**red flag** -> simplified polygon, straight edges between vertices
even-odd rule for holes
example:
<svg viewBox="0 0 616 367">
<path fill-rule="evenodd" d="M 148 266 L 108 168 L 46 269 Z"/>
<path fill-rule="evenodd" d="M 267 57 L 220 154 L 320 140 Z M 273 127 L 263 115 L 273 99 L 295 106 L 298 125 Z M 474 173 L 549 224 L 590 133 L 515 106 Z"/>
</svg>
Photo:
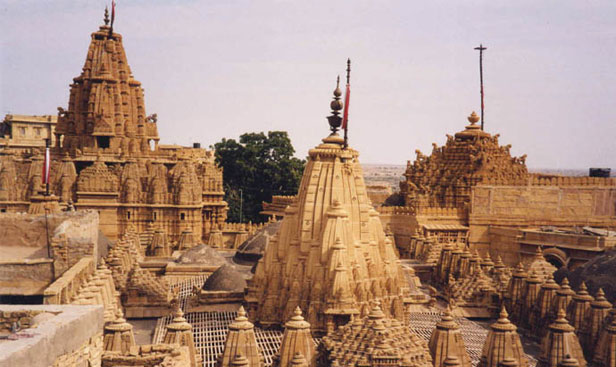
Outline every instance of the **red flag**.
<svg viewBox="0 0 616 367">
<path fill-rule="evenodd" d="M 115 0 L 112 0 L 112 4 L 111 17 L 111 28 L 113 28 L 114 21 L 115 17 Z"/>
<path fill-rule="evenodd" d="M 342 127 L 343 130 L 346 130 L 348 121 L 348 113 L 350 98 L 350 85 L 351 84 L 347 83 L 346 88 L 345 98 L 343 114 Z"/>
<path fill-rule="evenodd" d="M 43 184 L 47 184 L 49 183 L 50 169 L 50 148 L 46 146 L 45 152 L 45 156 L 43 165 L 42 178 L 42 182 Z"/>
</svg>

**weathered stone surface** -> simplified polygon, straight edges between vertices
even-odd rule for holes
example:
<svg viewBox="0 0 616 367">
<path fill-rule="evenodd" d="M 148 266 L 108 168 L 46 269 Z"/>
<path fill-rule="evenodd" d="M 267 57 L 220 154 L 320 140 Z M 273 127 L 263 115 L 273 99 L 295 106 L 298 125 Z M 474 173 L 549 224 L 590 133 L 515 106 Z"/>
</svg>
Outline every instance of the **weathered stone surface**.
<svg viewBox="0 0 616 367">
<path fill-rule="evenodd" d="M 0 305 L 1 313 L 12 312 L 18 312 L 26 310 L 55 313 L 54 317 L 42 322 L 35 329 L 23 331 L 33 336 L 21 338 L 0 343 L 0 365 L 7 366 L 19 366 L 48 367 L 54 365 L 54 361 L 58 358 L 65 355 L 69 352 L 81 350 L 85 344 L 90 344 L 92 338 L 99 338 L 103 325 L 103 306 L 49 305 Z M 68 366 L 72 364 L 59 364 L 59 366 Z"/>
<path fill-rule="evenodd" d="M 203 284 L 203 290 L 208 291 L 218 291 L 239 292 L 243 292 L 247 285 L 245 275 L 237 270 L 231 264 L 225 264 L 213 273 Z"/>
</svg>

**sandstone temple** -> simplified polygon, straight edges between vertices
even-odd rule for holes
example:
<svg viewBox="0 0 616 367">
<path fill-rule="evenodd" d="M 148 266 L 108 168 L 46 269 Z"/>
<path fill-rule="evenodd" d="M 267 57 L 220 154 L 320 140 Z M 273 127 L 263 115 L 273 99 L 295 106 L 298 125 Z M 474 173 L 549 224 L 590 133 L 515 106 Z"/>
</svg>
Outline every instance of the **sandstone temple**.
<svg viewBox="0 0 616 367">
<path fill-rule="evenodd" d="M 57 120 L 50 116 L 8 115 L 0 130 L 0 366 L 70 367 L 616 367 L 616 179 L 605 177 L 569 177 L 528 172 L 525 156 L 513 157 L 498 137 L 483 130 L 474 111 L 468 118 L 468 125 L 427 156 L 418 151 L 414 162 L 408 162 L 400 190 L 401 200 L 393 207 L 384 186 L 367 187 L 357 151 L 338 133 L 349 107 L 338 82 L 330 102 L 329 133 L 309 154 L 298 193 L 263 204 L 263 213 L 271 218 L 266 224 L 227 223 L 222 169 L 215 164 L 213 152 L 203 149 L 159 144 L 157 115 L 146 113 L 142 85 L 133 78 L 122 43 L 106 12 L 103 26 L 93 33 L 81 75 L 73 79 L 67 108 L 59 108 Z M 51 146 L 51 175 L 47 188 L 42 183 L 47 144 Z M 350 75 L 350 59 L 347 65 L 347 94 Z"/>
<path fill-rule="evenodd" d="M 336 133 L 340 110 L 342 106 L 340 89 L 336 88 L 332 104 L 333 114 L 330 118 L 332 134 L 322 140 L 322 144 L 309 151 L 309 158 L 302 179 L 296 200 L 285 209 L 285 216 L 277 233 L 265 251 L 264 257 L 259 262 L 248 290 L 246 300 L 249 306 L 249 314 L 262 325 L 281 324 L 289 317 L 297 305 L 307 312 L 313 331 L 330 332 L 354 318 L 367 316 L 371 309 L 370 302 L 379 301 L 386 315 L 403 320 L 406 314 L 405 309 L 411 301 L 409 288 L 397 258 L 391 239 L 386 236 L 377 213 L 372 207 L 367 195 L 357 151 L 344 146 L 344 140 Z"/>
<path fill-rule="evenodd" d="M 78 209 L 94 209 L 100 214 L 100 229 L 111 239 L 117 239 L 130 225 L 143 232 L 150 222 L 161 228 L 176 241 L 184 230 L 189 230 L 198 238 L 207 239 L 211 230 L 220 228 L 225 221 L 227 206 L 223 199 L 222 170 L 215 164 L 213 152 L 197 147 L 190 148 L 160 145 L 159 140 L 156 114 L 148 115 L 145 108 L 144 92 L 140 82 L 133 77 L 120 34 L 113 32 L 107 22 L 93 33 L 81 73 L 71 81 L 68 107 L 59 109 L 52 153 L 50 188 L 62 207 L 70 204 Z M 32 201 L 36 201 L 45 188 L 41 185 L 43 157 L 41 148 L 19 149 L 10 147 L 0 151 L 0 212 L 27 211 Z"/>
<path fill-rule="evenodd" d="M 394 234 L 401 256 L 409 257 L 409 246 L 412 241 L 433 239 L 441 245 L 448 243 L 465 243 L 475 250 L 495 256 L 499 255 L 506 264 L 512 266 L 533 256 L 536 247 L 542 245 L 548 259 L 558 266 L 568 265 L 577 266 L 612 246 L 609 239 L 597 237 L 597 233 L 574 231 L 576 227 L 616 228 L 616 179 L 599 177 L 574 177 L 529 173 L 525 163 L 526 155 L 512 158 L 510 151 L 511 145 L 499 145 L 499 134 L 492 135 L 478 127 L 479 117 L 473 112 L 468 118 L 470 124 L 453 136 L 448 135 L 444 147 L 433 143 L 433 152 L 428 156 L 417 150 L 415 162 L 408 162 L 404 180 L 400 184 L 405 206 L 380 208 L 381 218 Z M 544 232 L 543 227 L 556 228 L 556 231 Z M 579 236 L 573 239 L 570 234 Z"/>
</svg>

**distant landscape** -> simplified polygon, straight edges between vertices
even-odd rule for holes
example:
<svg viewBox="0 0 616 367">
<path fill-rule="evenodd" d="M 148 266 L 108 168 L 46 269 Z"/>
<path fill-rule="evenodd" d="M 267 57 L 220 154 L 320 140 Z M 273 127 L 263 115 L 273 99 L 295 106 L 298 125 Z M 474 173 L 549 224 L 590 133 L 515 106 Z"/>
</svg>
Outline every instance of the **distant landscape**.
<svg viewBox="0 0 616 367">
<path fill-rule="evenodd" d="M 386 184 L 390 185 L 393 191 L 399 191 L 399 182 L 405 179 L 403 175 L 406 168 L 405 165 L 370 164 L 362 164 L 365 180 L 367 185 Z M 569 176 L 588 176 L 588 169 L 560 169 L 538 168 L 529 168 L 529 171 L 533 173 L 538 173 L 558 175 Z M 612 168 L 611 173 L 611 177 L 616 177 L 616 169 Z"/>
</svg>

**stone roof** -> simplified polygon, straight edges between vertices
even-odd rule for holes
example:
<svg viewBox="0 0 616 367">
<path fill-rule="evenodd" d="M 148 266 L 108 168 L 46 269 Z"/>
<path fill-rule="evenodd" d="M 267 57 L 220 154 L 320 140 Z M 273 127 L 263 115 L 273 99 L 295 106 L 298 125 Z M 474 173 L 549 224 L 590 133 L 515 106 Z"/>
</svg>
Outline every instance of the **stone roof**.
<svg viewBox="0 0 616 367">
<path fill-rule="evenodd" d="M 205 244 L 201 244 L 190 249 L 184 252 L 176 261 L 177 263 L 184 264 L 198 263 L 202 265 L 221 266 L 229 263 L 227 261 L 218 251 Z"/>
<path fill-rule="evenodd" d="M 213 273 L 203 284 L 203 290 L 210 291 L 224 291 L 243 292 L 247 284 L 243 274 L 237 270 L 233 265 L 225 264 Z"/>
<path fill-rule="evenodd" d="M 432 367 L 432 360 L 426 342 L 413 333 L 409 331 L 407 327 L 396 319 L 387 318 L 378 305 L 372 309 L 369 315 L 363 318 L 357 318 L 352 322 L 339 328 L 333 333 L 323 338 L 322 347 L 325 351 L 329 365 L 348 366 L 376 366 L 382 358 L 394 363 L 386 365 L 399 366 L 413 366 Z"/>
<path fill-rule="evenodd" d="M 281 221 L 277 221 L 268 224 L 245 241 L 239 246 L 233 260 L 241 263 L 244 262 L 255 262 L 262 257 L 265 250 L 271 239 L 276 233 L 280 227 Z"/>
</svg>

